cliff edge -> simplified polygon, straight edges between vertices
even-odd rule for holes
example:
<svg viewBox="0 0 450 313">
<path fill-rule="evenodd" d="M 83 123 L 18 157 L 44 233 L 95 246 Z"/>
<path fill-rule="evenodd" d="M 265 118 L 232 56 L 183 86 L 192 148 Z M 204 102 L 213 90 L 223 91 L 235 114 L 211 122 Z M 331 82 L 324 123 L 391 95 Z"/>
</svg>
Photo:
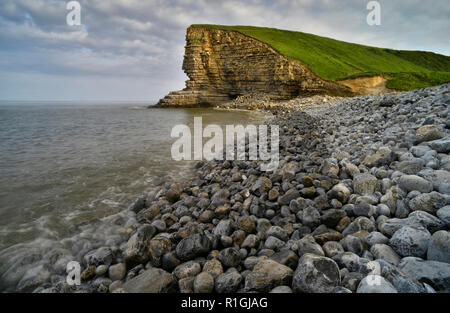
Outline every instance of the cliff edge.
<svg viewBox="0 0 450 313">
<path fill-rule="evenodd" d="M 296 60 L 289 59 L 275 50 L 267 44 L 236 31 L 232 31 L 195 26 L 191 26 L 187 30 L 183 69 L 189 79 L 186 83 L 186 88 L 180 91 L 175 91 L 170 93 L 158 102 L 157 106 L 172 107 L 196 107 L 217 105 L 234 99 L 239 96 L 251 93 L 263 93 L 275 100 L 286 100 L 302 95 L 326 94 L 341 96 L 348 96 L 354 94 L 348 87 L 332 82 L 326 81 Z"/>
</svg>

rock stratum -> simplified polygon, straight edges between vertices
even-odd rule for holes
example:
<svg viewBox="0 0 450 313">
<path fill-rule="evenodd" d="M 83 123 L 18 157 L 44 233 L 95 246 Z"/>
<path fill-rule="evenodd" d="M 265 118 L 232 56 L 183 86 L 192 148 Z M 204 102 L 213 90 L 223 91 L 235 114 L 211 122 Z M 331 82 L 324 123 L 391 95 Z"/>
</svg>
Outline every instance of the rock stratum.
<svg viewBox="0 0 450 313">
<path fill-rule="evenodd" d="M 189 79 L 186 83 L 186 88 L 180 91 L 175 91 L 170 93 L 158 102 L 157 106 L 172 107 L 190 107 L 213 106 L 233 100 L 237 97 L 251 93 L 259 93 L 264 94 L 275 100 L 285 100 L 304 95 L 309 96 L 317 94 L 325 94 L 339 96 L 349 96 L 354 94 L 349 87 L 337 83 L 326 81 L 299 62 L 288 58 L 282 55 L 265 43 L 235 31 L 222 30 L 196 26 L 192 26 L 187 29 L 183 69 Z"/>
</svg>

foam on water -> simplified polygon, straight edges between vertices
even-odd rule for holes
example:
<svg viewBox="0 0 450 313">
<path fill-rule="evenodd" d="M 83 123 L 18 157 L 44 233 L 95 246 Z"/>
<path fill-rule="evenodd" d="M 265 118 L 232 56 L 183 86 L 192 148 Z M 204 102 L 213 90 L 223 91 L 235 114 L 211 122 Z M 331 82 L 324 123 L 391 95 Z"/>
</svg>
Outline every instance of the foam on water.
<svg viewBox="0 0 450 313">
<path fill-rule="evenodd" d="M 95 105 L 73 104 L 60 105 L 32 104 L 12 105 L 2 104 L 0 111 L 0 291 L 14 291 L 25 280 L 38 272 L 43 273 L 48 269 L 53 273 L 63 275 L 68 262 L 72 260 L 81 261 L 84 254 L 91 250 L 104 245 L 119 248 L 129 235 L 122 231 L 135 223 L 134 213 L 125 209 L 143 192 L 162 182 L 186 179 L 192 171 L 193 162 L 176 162 L 171 160 L 170 149 L 174 139 L 170 138 L 170 132 L 173 126 L 179 124 L 192 125 L 194 116 L 202 116 L 204 124 L 256 124 L 265 118 L 261 115 L 245 112 L 231 112 L 206 109 L 175 110 L 143 109 L 134 105 Z"/>
</svg>

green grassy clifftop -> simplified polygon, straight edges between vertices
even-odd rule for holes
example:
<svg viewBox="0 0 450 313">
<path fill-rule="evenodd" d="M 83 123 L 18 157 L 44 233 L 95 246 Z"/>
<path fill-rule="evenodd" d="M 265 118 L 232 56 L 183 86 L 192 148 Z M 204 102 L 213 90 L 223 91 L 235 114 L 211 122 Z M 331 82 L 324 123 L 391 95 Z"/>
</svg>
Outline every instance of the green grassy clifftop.
<svg viewBox="0 0 450 313">
<path fill-rule="evenodd" d="M 398 90 L 409 90 L 437 85 L 450 81 L 450 57 L 432 52 L 397 50 L 373 47 L 341 41 L 306 33 L 268 28 L 248 26 L 228 26 L 199 24 L 191 26 L 234 31 L 258 40 L 267 44 L 288 58 L 296 60 L 307 66 L 318 75 L 329 81 L 337 81 L 357 77 L 381 75 L 387 79 L 386 87 Z"/>
</svg>

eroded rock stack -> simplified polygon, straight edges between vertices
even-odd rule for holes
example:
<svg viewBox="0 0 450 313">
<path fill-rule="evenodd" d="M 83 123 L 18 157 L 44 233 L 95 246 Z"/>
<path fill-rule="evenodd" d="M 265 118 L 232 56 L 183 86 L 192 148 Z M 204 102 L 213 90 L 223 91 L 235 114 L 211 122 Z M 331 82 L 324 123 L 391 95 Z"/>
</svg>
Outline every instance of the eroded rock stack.
<svg viewBox="0 0 450 313">
<path fill-rule="evenodd" d="M 193 107 L 218 105 L 249 93 L 263 93 L 274 99 L 282 100 L 291 99 L 300 95 L 325 94 L 351 96 L 350 89 L 340 84 L 325 81 L 297 61 L 286 58 L 264 43 L 235 31 L 228 31 L 195 26 L 190 26 L 187 31 L 183 69 L 189 79 L 184 90 L 172 92 L 158 102 L 158 106 Z"/>
</svg>

